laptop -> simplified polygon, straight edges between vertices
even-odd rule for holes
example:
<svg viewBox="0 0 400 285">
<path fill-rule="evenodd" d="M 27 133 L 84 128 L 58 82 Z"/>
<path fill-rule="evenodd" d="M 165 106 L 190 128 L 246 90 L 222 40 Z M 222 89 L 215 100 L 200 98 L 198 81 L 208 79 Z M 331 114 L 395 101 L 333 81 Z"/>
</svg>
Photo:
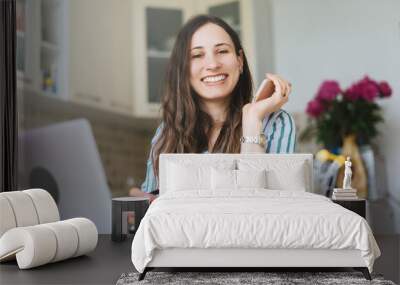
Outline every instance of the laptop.
<svg viewBox="0 0 400 285">
<path fill-rule="evenodd" d="M 42 188 L 50 192 L 57 204 L 60 212 L 61 220 L 79 217 L 85 217 L 93 221 L 96 225 L 99 233 L 106 234 L 111 233 L 111 193 L 107 184 L 107 180 L 89 121 L 85 119 L 76 119 L 29 130 L 22 133 L 20 137 L 20 146 L 22 150 L 22 170 L 25 182 L 29 188 Z"/>
</svg>

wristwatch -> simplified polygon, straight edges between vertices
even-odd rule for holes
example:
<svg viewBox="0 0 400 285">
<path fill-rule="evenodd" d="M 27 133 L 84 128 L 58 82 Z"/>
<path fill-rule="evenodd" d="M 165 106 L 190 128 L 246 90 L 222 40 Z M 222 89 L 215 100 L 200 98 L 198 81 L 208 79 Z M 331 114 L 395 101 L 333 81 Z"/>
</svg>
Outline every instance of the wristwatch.
<svg viewBox="0 0 400 285">
<path fill-rule="evenodd" d="M 265 147 L 266 143 L 266 136 L 262 133 L 257 136 L 245 136 L 241 137 L 240 142 L 243 143 L 259 144 L 261 147 Z"/>
</svg>

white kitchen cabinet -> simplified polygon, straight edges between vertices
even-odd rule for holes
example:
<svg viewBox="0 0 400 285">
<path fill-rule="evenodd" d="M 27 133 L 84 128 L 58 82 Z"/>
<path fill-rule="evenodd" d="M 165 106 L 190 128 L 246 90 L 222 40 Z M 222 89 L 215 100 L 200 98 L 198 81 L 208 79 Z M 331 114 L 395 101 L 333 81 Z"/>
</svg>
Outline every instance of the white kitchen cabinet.
<svg viewBox="0 0 400 285">
<path fill-rule="evenodd" d="M 86 1 L 72 0 L 70 4 L 70 43 L 69 47 L 70 55 L 70 90 L 71 100 L 75 102 L 130 115 L 133 115 L 132 102 L 132 94 L 130 89 L 131 69 L 129 57 L 131 40 L 130 13 L 130 1 L 110 1 L 106 0 Z"/>
<path fill-rule="evenodd" d="M 198 1 L 194 0 L 174 1 L 150 0 L 132 0 L 132 16 L 133 38 L 132 53 L 133 51 L 132 66 L 133 77 L 132 84 L 132 89 L 134 101 L 134 115 L 141 117 L 160 117 L 160 101 L 163 81 L 166 68 L 176 35 L 184 23 L 191 17 L 197 14 L 211 14 L 222 18 L 230 24 L 239 34 L 242 40 L 251 69 L 254 71 L 254 59 L 252 19 L 252 0 L 208 0 Z"/>
<path fill-rule="evenodd" d="M 165 1 L 159 0 L 133 0 L 132 4 L 132 25 L 134 30 L 133 39 L 133 55 L 132 70 L 133 74 L 132 89 L 134 96 L 134 112 L 136 116 L 145 117 L 158 117 L 160 108 L 160 97 L 165 70 L 171 53 L 175 38 L 179 30 L 191 14 L 190 7 L 190 1 L 184 0 Z"/>
<path fill-rule="evenodd" d="M 39 95 L 46 95 L 124 114 L 133 115 L 132 93 L 130 89 L 131 83 L 131 40 L 132 36 L 131 17 L 131 4 L 129 0 L 110 1 L 106 0 L 37 0 L 33 1 L 25 0 L 17 0 L 17 46 L 16 55 L 18 87 L 32 89 Z"/>
</svg>

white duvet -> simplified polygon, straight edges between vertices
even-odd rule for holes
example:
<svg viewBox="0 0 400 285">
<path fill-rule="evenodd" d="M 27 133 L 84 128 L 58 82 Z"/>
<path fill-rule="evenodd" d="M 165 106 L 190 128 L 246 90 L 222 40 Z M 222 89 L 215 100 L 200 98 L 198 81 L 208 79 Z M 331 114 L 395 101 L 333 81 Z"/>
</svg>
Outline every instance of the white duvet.
<svg viewBox="0 0 400 285">
<path fill-rule="evenodd" d="M 365 219 L 354 213 L 334 203 L 327 198 L 320 195 L 297 191 L 283 191 L 259 189 L 249 189 L 239 191 L 211 193 L 194 191 L 187 191 L 166 193 L 153 202 L 141 222 L 132 244 L 132 261 L 136 269 L 141 273 L 152 258 L 155 249 L 176 248 L 264 248 L 339 249 L 359 249 L 367 267 L 371 273 L 374 260 L 380 256 L 380 252 L 369 226 Z"/>
</svg>

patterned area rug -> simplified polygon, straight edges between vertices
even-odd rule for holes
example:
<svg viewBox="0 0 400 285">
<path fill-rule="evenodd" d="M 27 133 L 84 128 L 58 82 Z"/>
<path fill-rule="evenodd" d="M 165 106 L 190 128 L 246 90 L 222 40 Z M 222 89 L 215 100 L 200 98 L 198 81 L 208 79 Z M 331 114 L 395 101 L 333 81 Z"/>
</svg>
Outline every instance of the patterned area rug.
<svg viewBox="0 0 400 285">
<path fill-rule="evenodd" d="M 373 281 L 366 280 L 361 272 L 148 272 L 144 280 L 138 281 L 139 273 L 134 273 L 122 274 L 116 284 L 118 285 L 151 284 L 163 285 L 164 284 L 180 285 L 187 284 L 215 284 L 231 285 L 236 284 L 240 285 L 247 284 L 282 284 L 286 285 L 299 284 L 326 284 L 330 285 L 361 284 L 379 284 L 396 285 L 392 281 L 384 280 L 382 276 L 372 274 Z"/>
</svg>

